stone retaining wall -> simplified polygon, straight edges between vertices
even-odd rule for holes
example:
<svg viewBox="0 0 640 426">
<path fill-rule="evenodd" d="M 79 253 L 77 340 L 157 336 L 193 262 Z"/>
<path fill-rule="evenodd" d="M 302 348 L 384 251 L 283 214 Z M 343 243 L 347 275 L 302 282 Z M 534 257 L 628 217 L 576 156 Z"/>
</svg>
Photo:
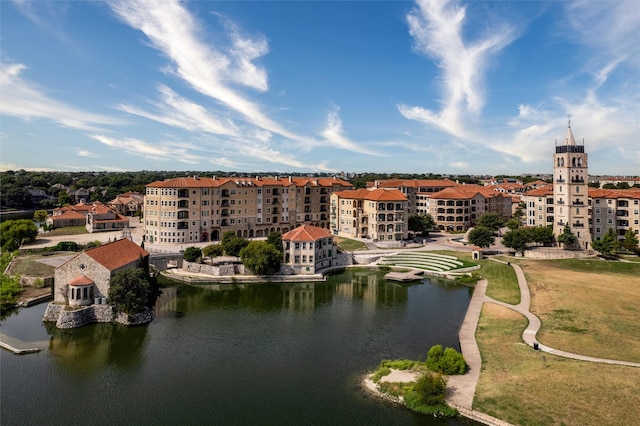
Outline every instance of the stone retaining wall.
<svg viewBox="0 0 640 426">
<path fill-rule="evenodd" d="M 122 313 L 115 314 L 112 305 L 94 305 L 72 310 L 65 310 L 67 306 L 62 304 L 50 303 L 47 308 L 43 316 L 43 322 L 56 321 L 56 328 L 66 329 L 80 327 L 87 324 L 98 322 L 98 323 L 115 322 L 126 325 L 134 325 L 145 324 L 153 320 L 153 311 L 147 307 L 143 313 L 134 315 L 130 315 Z"/>
</svg>

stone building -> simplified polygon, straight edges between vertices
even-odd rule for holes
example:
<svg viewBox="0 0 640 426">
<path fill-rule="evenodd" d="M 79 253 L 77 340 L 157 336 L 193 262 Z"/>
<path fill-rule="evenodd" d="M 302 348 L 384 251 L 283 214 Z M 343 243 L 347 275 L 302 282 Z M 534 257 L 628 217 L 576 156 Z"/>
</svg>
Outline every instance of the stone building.
<svg viewBox="0 0 640 426">
<path fill-rule="evenodd" d="M 284 251 L 284 264 L 292 267 L 295 274 L 315 274 L 317 271 L 334 265 L 337 249 L 333 241 L 333 236 L 328 229 L 309 225 L 302 225 L 282 235 Z"/>
<path fill-rule="evenodd" d="M 141 261 L 148 260 L 149 253 L 128 239 L 122 239 L 89 249 L 78 254 L 57 268 L 54 277 L 54 303 L 62 303 L 74 306 L 81 306 L 93 304 L 96 298 L 108 297 L 110 279 L 116 272 L 130 268 L 138 267 Z"/>
</svg>

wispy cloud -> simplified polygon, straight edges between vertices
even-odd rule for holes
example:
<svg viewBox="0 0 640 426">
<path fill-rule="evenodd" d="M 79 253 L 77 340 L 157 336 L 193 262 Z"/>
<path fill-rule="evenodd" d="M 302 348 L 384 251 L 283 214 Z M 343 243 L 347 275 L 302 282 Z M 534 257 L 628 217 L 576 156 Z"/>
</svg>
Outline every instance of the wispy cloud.
<svg viewBox="0 0 640 426">
<path fill-rule="evenodd" d="M 342 126 L 342 121 L 339 115 L 339 109 L 336 108 L 328 114 L 326 125 L 324 129 L 321 133 L 327 143 L 335 147 L 354 152 L 371 155 L 381 155 L 361 146 L 347 137 L 344 133 Z"/>
<path fill-rule="evenodd" d="M 28 0 L 13 0 L 13 3 L 22 14 L 39 27 L 52 34 L 58 39 L 70 44 L 74 43 L 64 30 L 64 18 L 70 4 L 63 2 L 46 1 L 42 2 L 35 2 Z"/>
<path fill-rule="evenodd" d="M 198 164 L 202 157 L 191 153 L 185 146 L 173 142 L 155 143 L 151 143 L 134 138 L 116 138 L 97 134 L 90 137 L 111 148 L 151 160 L 160 161 L 167 161 L 172 160 L 190 164 Z"/>
<path fill-rule="evenodd" d="M 481 111 L 485 103 L 483 81 L 484 73 L 491 56 L 505 47 L 514 39 L 514 29 L 507 24 L 487 22 L 488 34 L 469 42 L 464 41 L 463 33 L 466 16 L 466 8 L 459 5 L 458 1 L 428 0 L 418 0 L 416 5 L 407 16 L 407 20 L 416 51 L 434 60 L 441 72 L 442 109 L 438 112 L 418 106 L 399 105 L 398 109 L 402 115 L 409 119 L 423 122 L 457 137 L 469 136 L 462 119 L 469 116 L 477 116 Z"/>
<path fill-rule="evenodd" d="M 98 157 L 98 155 L 92 152 L 85 149 L 79 149 L 76 154 L 81 157 L 94 158 Z"/>
<path fill-rule="evenodd" d="M 267 45 L 263 36 L 253 39 L 243 36 L 236 30 L 227 33 L 231 40 L 230 45 L 218 46 L 204 43 L 199 35 L 201 31 L 198 23 L 179 1 L 129 0 L 110 2 L 110 6 L 119 18 L 130 26 L 143 32 L 149 39 L 153 47 L 163 53 L 175 66 L 173 72 L 197 91 L 221 103 L 240 115 L 251 124 L 293 140 L 302 140 L 300 136 L 289 131 L 263 113 L 259 105 L 242 94 L 235 85 L 252 88 L 262 91 L 267 90 L 266 72 L 253 61 L 267 52 Z"/>
<path fill-rule="evenodd" d="M 238 130 L 230 118 L 219 119 L 211 115 L 209 111 L 201 105 L 195 103 L 179 95 L 168 87 L 164 85 L 160 85 L 158 89 L 161 96 L 161 102 L 155 102 L 154 105 L 159 113 L 153 113 L 134 106 L 123 104 L 118 107 L 122 111 L 162 123 L 169 126 L 180 128 L 191 131 L 200 131 L 214 134 L 234 136 L 238 136 Z"/>
<path fill-rule="evenodd" d="M 21 75 L 26 68 L 24 64 L 14 63 L 10 64 L 2 63 L 0 67 L 0 93 L 2 93 L 2 102 L 0 102 L 0 114 L 16 117 L 26 120 L 37 119 L 49 119 L 63 126 L 76 129 L 94 131 L 99 130 L 101 125 L 117 125 L 123 122 L 114 118 L 85 111 L 54 99 L 48 96 L 34 84 L 22 78 Z"/>
</svg>

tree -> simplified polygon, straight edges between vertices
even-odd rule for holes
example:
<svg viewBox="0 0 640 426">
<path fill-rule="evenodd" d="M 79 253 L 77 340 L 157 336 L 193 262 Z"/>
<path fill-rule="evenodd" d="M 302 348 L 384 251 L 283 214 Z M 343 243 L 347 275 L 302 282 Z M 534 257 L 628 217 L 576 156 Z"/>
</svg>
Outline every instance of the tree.
<svg viewBox="0 0 640 426">
<path fill-rule="evenodd" d="M 636 253 L 640 253 L 639 245 L 640 243 L 638 238 L 636 235 L 634 230 L 630 228 L 625 233 L 624 239 L 621 243 L 621 246 L 625 249 Z"/>
<path fill-rule="evenodd" d="M 27 242 L 31 242 L 36 240 L 38 233 L 38 229 L 32 220 L 28 219 L 21 219 L 17 220 L 10 220 L 3 222 L 0 226 L 0 245 L 3 251 L 13 251 L 19 248 L 23 244 Z"/>
<path fill-rule="evenodd" d="M 1 272 L 0 273 L 0 307 L 10 306 L 15 304 L 17 297 L 21 290 L 20 279 L 19 277 L 12 277 Z"/>
<path fill-rule="evenodd" d="M 224 249 L 222 245 L 220 244 L 212 244 L 207 246 L 202 249 L 202 254 L 205 256 L 209 257 L 213 257 L 222 256 L 224 253 Z"/>
<path fill-rule="evenodd" d="M 495 239 L 493 235 L 493 231 L 488 227 L 480 226 L 470 231 L 468 238 L 469 243 L 482 248 L 487 248 L 495 242 Z"/>
<path fill-rule="evenodd" d="M 256 275 L 272 275 L 278 272 L 281 265 L 282 253 L 276 249 L 273 245 L 265 241 L 251 241 L 247 246 L 241 249 L 240 253 L 240 257 L 244 265 Z"/>
<path fill-rule="evenodd" d="M 606 234 L 599 240 L 594 240 L 591 244 L 594 250 L 599 252 L 605 256 L 614 254 L 617 252 L 619 245 L 615 232 L 613 228 L 609 228 Z"/>
<path fill-rule="evenodd" d="M 189 262 L 195 262 L 200 258 L 202 257 L 202 252 L 200 248 L 196 247 L 189 247 L 184 251 L 183 255 L 183 259 Z"/>
<path fill-rule="evenodd" d="M 462 354 L 456 351 L 455 349 L 448 347 L 443 350 L 442 345 L 435 345 L 428 350 L 426 365 L 427 368 L 433 371 L 448 375 L 462 374 L 466 373 L 467 365 Z"/>
<path fill-rule="evenodd" d="M 505 225 L 508 229 L 512 230 L 516 229 L 520 227 L 520 222 L 518 219 L 514 218 L 510 219 L 505 223 Z"/>
<path fill-rule="evenodd" d="M 46 210 L 38 210 L 34 212 L 34 220 L 41 223 L 45 222 L 47 215 L 48 215 Z"/>
<path fill-rule="evenodd" d="M 280 252 L 281 259 L 284 253 L 284 250 L 282 238 L 282 234 L 279 232 L 273 231 L 275 232 L 271 232 L 267 238 L 267 242 L 271 244 L 274 248 Z"/>
<path fill-rule="evenodd" d="M 153 289 L 150 283 L 148 276 L 142 268 L 131 268 L 119 271 L 111 278 L 110 283 L 109 293 L 108 293 L 110 304 L 114 306 L 118 311 L 130 314 L 134 314 L 142 312 L 149 304 L 153 299 Z"/>
<path fill-rule="evenodd" d="M 573 233 L 570 228 L 569 225 L 565 225 L 565 226 L 561 234 L 557 237 L 557 241 L 565 246 L 565 248 L 573 245 L 577 242 L 577 238 Z"/>
<path fill-rule="evenodd" d="M 413 388 L 413 389 L 416 394 L 418 401 L 428 406 L 436 406 L 445 402 L 446 382 L 444 378 L 438 374 L 426 373 L 417 380 Z"/>
<path fill-rule="evenodd" d="M 435 222 L 430 214 L 419 214 L 411 215 L 408 219 L 408 230 L 414 232 L 419 233 L 423 236 L 428 236 L 429 231 L 431 231 L 435 226 Z"/>
<path fill-rule="evenodd" d="M 484 227 L 488 228 L 494 232 L 498 231 L 504 224 L 504 219 L 497 214 L 493 213 L 485 213 L 479 217 L 476 223 L 476 227 Z"/>
<path fill-rule="evenodd" d="M 225 231 L 222 237 L 221 244 L 223 247 L 226 255 L 231 256 L 239 256 L 240 252 L 242 248 L 246 247 L 249 241 L 243 238 L 239 237 L 232 231 Z"/>
<path fill-rule="evenodd" d="M 553 230 L 551 226 L 539 226 L 534 228 L 530 228 L 529 230 L 531 238 L 531 241 L 536 243 L 545 245 L 550 244 L 554 241 L 554 237 Z"/>
<path fill-rule="evenodd" d="M 526 249 L 531 241 L 531 233 L 530 229 L 524 228 L 518 228 L 506 232 L 503 237 L 502 242 L 504 246 L 514 249 L 516 252 L 523 253 Z"/>
</svg>

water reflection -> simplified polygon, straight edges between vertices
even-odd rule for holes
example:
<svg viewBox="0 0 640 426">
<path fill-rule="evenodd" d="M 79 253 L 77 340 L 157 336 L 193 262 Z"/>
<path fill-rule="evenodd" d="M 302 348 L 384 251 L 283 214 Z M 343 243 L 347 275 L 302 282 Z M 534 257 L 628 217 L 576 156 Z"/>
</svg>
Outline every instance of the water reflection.
<svg viewBox="0 0 640 426">
<path fill-rule="evenodd" d="M 408 299 L 408 289 L 411 285 L 386 281 L 379 271 L 349 271 L 337 277 L 328 277 L 327 282 L 307 283 L 286 283 L 282 284 L 266 283 L 232 284 L 181 285 L 163 288 L 163 294 L 158 298 L 155 308 L 157 317 L 178 317 L 214 308 L 227 309 L 231 307 L 248 309 L 256 312 L 272 310 L 312 311 L 318 306 L 329 303 L 336 297 L 352 300 L 362 300 L 372 305 L 384 305 L 405 304 Z"/>
<path fill-rule="evenodd" d="M 51 335 L 48 348 L 57 364 L 74 376 L 86 376 L 102 372 L 107 366 L 125 370 L 134 370 L 141 364 L 147 341 L 148 326 L 130 327 L 113 324 L 96 324 L 75 329 L 59 329 L 55 327 L 55 323 L 46 323 L 47 332 Z"/>
</svg>

